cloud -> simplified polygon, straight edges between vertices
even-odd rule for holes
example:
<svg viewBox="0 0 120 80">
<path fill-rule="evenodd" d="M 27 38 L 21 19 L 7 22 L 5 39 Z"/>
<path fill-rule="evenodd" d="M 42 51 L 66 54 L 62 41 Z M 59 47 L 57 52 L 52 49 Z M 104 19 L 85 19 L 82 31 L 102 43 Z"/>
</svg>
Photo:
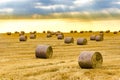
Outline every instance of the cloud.
<svg viewBox="0 0 120 80">
<path fill-rule="evenodd" d="M 77 0 L 73 1 L 73 3 L 75 6 L 79 6 L 90 5 L 93 3 L 93 0 Z"/>
<path fill-rule="evenodd" d="M 38 6 L 42 5 L 42 3 L 40 2 L 36 2 L 35 5 Z"/>
<path fill-rule="evenodd" d="M 49 5 L 47 6 L 41 5 L 37 6 L 35 6 L 35 8 L 46 9 L 53 9 L 54 10 L 58 8 L 62 8 L 63 9 L 67 7 L 68 6 L 62 5 Z"/>
<path fill-rule="evenodd" d="M 82 14 L 89 15 L 96 14 L 104 14 L 108 15 L 115 14 L 120 14 L 120 9 L 118 8 L 104 8 L 104 9 L 93 11 L 82 11 L 77 13 Z"/>
<path fill-rule="evenodd" d="M 4 9 L 0 9 L 0 13 L 11 13 L 15 10 L 12 8 L 2 8 Z"/>
<path fill-rule="evenodd" d="M 114 2 L 111 4 L 118 4 L 119 6 L 120 2 L 119 0 L 118 2 Z"/>
<path fill-rule="evenodd" d="M 51 10 L 56 10 L 58 11 L 56 12 L 61 12 L 59 11 L 57 10 L 62 10 L 60 11 L 62 12 L 66 12 L 78 10 L 82 10 L 86 8 L 87 10 L 88 6 L 91 7 L 88 5 L 90 5 L 95 1 L 93 0 L 51 0 L 51 3 L 49 4 L 45 3 L 47 2 L 44 3 L 43 1 L 39 3 L 34 3 L 36 4 L 34 8 L 40 9 Z"/>
<path fill-rule="evenodd" d="M 106 8 L 108 9 L 103 9 L 109 12 L 110 13 L 116 13 L 120 14 L 120 9 L 118 8 Z"/>
<path fill-rule="evenodd" d="M 26 0 L 0 0 L 0 4 L 3 3 L 1 4 L 5 3 L 14 2 L 19 2 L 28 1 Z"/>
<path fill-rule="evenodd" d="M 5 3 L 10 2 L 15 0 L 0 0 L 0 3 Z"/>
<path fill-rule="evenodd" d="M 83 14 L 88 16 L 89 15 L 92 13 L 102 13 L 107 14 L 116 13 L 120 13 L 120 1 L 118 0 L 110 0 L 112 1 L 108 0 L 0 0 L 0 14 L 5 13 L 9 13 L 7 14 L 11 13 L 15 15 L 28 15 L 32 16 L 33 14 L 33 17 L 37 17 L 37 16 L 41 17 L 41 15 L 45 15 L 54 14 L 58 15 L 59 13 L 62 14 L 66 13 L 69 14 L 74 15 Z"/>
<path fill-rule="evenodd" d="M 107 8 L 103 9 L 95 11 L 84 11 L 78 12 L 80 11 L 67 12 L 61 13 L 63 12 L 59 13 L 54 13 L 50 15 L 53 15 L 55 17 L 59 16 L 60 17 L 64 17 L 62 18 L 66 17 L 70 17 L 70 16 L 74 18 L 79 18 L 83 19 L 81 18 L 85 19 L 92 18 L 90 19 L 95 18 L 107 18 L 116 17 L 116 19 L 119 15 L 120 17 L 119 13 L 120 15 L 120 9 L 118 8 Z"/>
</svg>

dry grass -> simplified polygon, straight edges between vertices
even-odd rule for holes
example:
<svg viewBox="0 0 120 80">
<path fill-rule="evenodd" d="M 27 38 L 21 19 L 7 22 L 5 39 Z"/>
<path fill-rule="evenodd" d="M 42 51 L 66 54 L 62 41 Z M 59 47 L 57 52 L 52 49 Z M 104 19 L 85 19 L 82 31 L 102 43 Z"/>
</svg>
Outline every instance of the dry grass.
<svg viewBox="0 0 120 80">
<path fill-rule="evenodd" d="M 65 45 L 64 40 L 57 40 L 57 38 L 54 34 L 54 36 L 50 38 L 46 38 L 46 34 L 37 33 L 37 38 L 35 39 L 29 39 L 25 42 L 19 42 L 19 35 L 17 34 L 8 35 L 4 34 L 0 34 L 0 80 L 120 80 L 120 33 L 116 34 L 110 33 L 105 33 L 104 38 L 104 40 L 100 42 L 92 41 L 90 39 L 90 35 L 94 34 L 92 33 L 82 33 L 84 34 L 76 33 L 69 33 L 64 34 L 65 38 L 67 36 L 71 36 L 74 38 L 75 42 L 72 44 L 66 44 Z M 103 63 L 102 68 L 94 69 L 81 69 L 78 64 L 78 57 L 81 51 L 95 51 L 100 52 L 103 56 Z M 53 57 L 49 59 L 36 59 L 35 56 L 35 49 L 38 44 L 47 44 L 52 46 L 53 48 Z M 77 45 L 76 42 L 78 37 L 83 37 L 87 39 L 88 40 L 88 44 L 86 45 Z M 30 35 L 28 34 L 27 34 L 28 36 Z M 94 33 L 97 34 L 99 33 Z"/>
</svg>

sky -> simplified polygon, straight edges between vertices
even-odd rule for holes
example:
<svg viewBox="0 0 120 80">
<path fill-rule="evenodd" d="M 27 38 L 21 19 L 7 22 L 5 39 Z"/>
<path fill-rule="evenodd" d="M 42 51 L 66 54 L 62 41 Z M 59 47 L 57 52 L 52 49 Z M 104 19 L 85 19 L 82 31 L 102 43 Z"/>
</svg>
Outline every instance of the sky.
<svg viewBox="0 0 120 80">
<path fill-rule="evenodd" d="M 43 29 L 46 29 L 42 27 L 46 27 L 47 30 L 56 30 L 67 31 L 79 29 L 88 30 L 92 29 L 93 30 L 99 30 L 99 29 L 101 26 L 101 30 L 105 30 L 109 29 L 112 30 L 117 30 L 118 29 L 120 25 L 119 24 L 120 22 L 115 19 L 120 20 L 120 0 L 0 0 L 0 28 L 1 28 L 0 32 L 15 31 L 27 30 L 27 31 Z M 44 19 L 48 18 L 53 19 L 69 18 L 71 19 L 68 20 L 73 20 L 70 18 L 72 18 L 85 19 L 88 21 L 89 19 L 90 23 L 89 24 L 85 23 L 82 24 L 82 23 L 78 21 L 78 23 L 73 22 L 73 23 L 67 21 L 67 23 L 65 20 L 65 23 L 58 20 L 58 21 L 51 20 L 50 22 L 49 20 L 47 21 L 45 20 L 44 22 L 40 21 L 30 22 L 32 21 L 27 22 L 29 21 L 2 21 L 5 19 L 12 19 L 10 18 L 15 19 L 13 18 L 22 19 L 26 18 L 35 19 L 44 18 Z M 106 22 L 104 24 L 104 21 L 99 23 L 100 22 L 96 23 L 91 22 L 92 21 L 96 21 L 98 19 L 104 19 L 102 20 L 109 19 L 113 19 L 116 21 Z M 62 28 L 65 26 L 69 28 Z M 50 26 L 51 24 L 51 28 Z M 61 27 L 62 25 L 63 27 Z M 70 27 L 71 25 L 71 29 Z M 99 27 L 97 27 L 98 25 Z M 89 27 L 90 26 L 92 27 Z M 114 29 L 113 28 L 114 26 Z"/>
<path fill-rule="evenodd" d="M 52 17 L 57 16 L 61 16 L 62 14 L 62 18 L 64 15 L 64 17 L 70 15 L 69 17 L 72 17 L 76 15 L 83 15 L 88 16 L 92 14 L 104 14 L 108 16 L 113 16 L 115 15 L 113 14 L 118 15 L 120 14 L 120 0 L 0 0 L 0 17 L 8 15 L 13 16 L 31 16 L 32 18 L 41 17 L 44 15 L 52 15 Z"/>
</svg>

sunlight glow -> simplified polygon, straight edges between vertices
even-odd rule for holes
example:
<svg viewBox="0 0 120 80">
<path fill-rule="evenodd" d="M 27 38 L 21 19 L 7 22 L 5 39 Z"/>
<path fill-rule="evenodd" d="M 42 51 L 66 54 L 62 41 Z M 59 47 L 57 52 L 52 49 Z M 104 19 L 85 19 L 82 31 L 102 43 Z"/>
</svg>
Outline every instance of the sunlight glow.
<svg viewBox="0 0 120 80">
<path fill-rule="evenodd" d="M 68 32 L 72 30 L 77 30 L 78 32 L 82 30 L 85 31 L 90 31 L 88 30 L 97 31 L 105 31 L 109 29 L 111 31 L 116 31 L 120 29 L 119 26 L 120 26 L 119 22 L 120 24 L 120 20 L 112 20 L 104 21 L 106 20 L 100 21 L 87 21 L 89 22 L 85 21 L 73 20 L 69 19 L 71 20 L 55 19 L 44 19 L 40 20 L 7 20 L 3 21 L 5 20 L 0 20 L 0 33 L 7 32 L 23 31 L 27 32 L 34 31 L 41 32 L 45 30 L 46 31 L 48 30 L 53 31 L 57 31 Z"/>
</svg>

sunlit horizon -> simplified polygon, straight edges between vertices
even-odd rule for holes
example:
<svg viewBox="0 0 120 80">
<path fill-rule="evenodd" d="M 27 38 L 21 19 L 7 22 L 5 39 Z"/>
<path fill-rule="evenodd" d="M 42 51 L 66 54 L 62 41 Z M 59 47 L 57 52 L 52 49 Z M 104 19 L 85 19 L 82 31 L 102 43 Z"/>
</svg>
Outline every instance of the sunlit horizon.
<svg viewBox="0 0 120 80">
<path fill-rule="evenodd" d="M 85 21 L 77 20 L 61 19 L 37 19 L 39 20 L 33 19 L 35 20 L 29 19 L 25 19 L 21 20 L 0 20 L 0 33 L 12 32 L 14 33 L 16 31 L 20 31 L 18 32 L 22 31 L 29 32 L 34 31 L 41 32 L 51 30 L 49 31 L 54 31 L 69 32 L 72 30 L 75 30 L 79 32 L 82 31 L 90 31 L 88 30 L 97 31 L 104 31 L 109 30 L 113 32 L 114 31 L 119 31 L 120 29 L 120 20 L 109 20 L 93 21 Z"/>
</svg>

